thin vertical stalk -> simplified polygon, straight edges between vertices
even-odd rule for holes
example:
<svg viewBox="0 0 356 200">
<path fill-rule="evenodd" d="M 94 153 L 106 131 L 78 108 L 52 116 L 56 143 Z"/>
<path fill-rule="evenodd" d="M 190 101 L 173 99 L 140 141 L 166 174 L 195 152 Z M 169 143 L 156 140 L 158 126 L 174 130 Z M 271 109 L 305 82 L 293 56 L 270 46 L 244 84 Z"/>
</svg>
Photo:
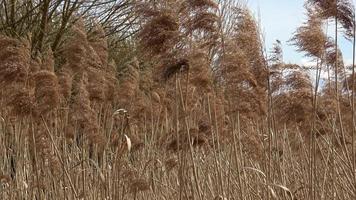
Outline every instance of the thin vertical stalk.
<svg viewBox="0 0 356 200">
<path fill-rule="evenodd" d="M 322 59 L 321 58 L 319 63 L 319 59 L 317 59 L 316 70 L 315 85 L 313 99 L 313 115 L 312 128 L 310 136 L 311 143 L 310 148 L 311 148 L 310 151 L 311 156 L 310 157 L 310 174 L 312 190 L 313 190 L 312 198 L 315 199 L 316 195 L 316 189 L 312 189 L 314 188 L 313 183 L 313 178 L 316 177 L 316 133 L 315 126 L 317 115 L 316 110 L 317 112 L 317 95 L 319 86 L 321 70 L 322 63 Z"/>
<path fill-rule="evenodd" d="M 180 85 L 180 80 L 179 78 L 178 82 L 180 98 L 181 99 L 184 116 L 186 129 L 187 130 L 189 146 L 191 161 L 192 161 L 193 173 L 196 185 L 197 192 L 200 200 L 202 200 L 202 196 L 200 190 L 199 183 L 199 179 L 196 166 L 194 159 L 194 152 L 191 139 L 190 130 L 188 119 L 186 113 L 187 115 L 187 103 L 188 99 L 185 99 L 184 101 L 184 96 L 182 90 L 181 83 Z M 187 82 L 186 89 L 188 88 L 188 84 Z M 193 194 L 193 200 L 194 198 L 194 192 Z M 188 80 L 188 75 L 187 78 Z"/>
<path fill-rule="evenodd" d="M 179 116 L 178 111 L 179 113 L 178 93 L 178 78 L 176 73 L 175 76 L 175 106 L 176 111 L 175 120 L 175 128 L 177 141 L 178 153 L 178 167 L 179 167 L 178 171 L 179 177 L 178 175 L 179 191 L 179 199 L 182 199 L 183 191 L 183 183 L 184 183 L 183 179 L 183 175 L 182 170 L 183 170 L 182 159 L 181 151 L 179 149 L 180 145 L 179 126 Z"/>
<path fill-rule="evenodd" d="M 213 154 L 218 156 L 216 159 L 217 164 L 218 168 L 217 167 L 219 178 L 221 190 L 221 194 L 223 195 L 223 197 L 225 196 L 223 180 L 222 175 L 221 159 L 220 154 L 219 156 L 221 150 L 220 143 L 219 130 L 217 120 L 218 122 L 217 114 L 216 103 L 216 99 L 214 95 L 213 110 L 214 108 L 214 121 L 216 140 L 217 144 L 217 148 L 218 154 Z"/>
<path fill-rule="evenodd" d="M 352 82 L 351 89 L 352 90 L 351 101 L 352 129 L 352 135 L 351 133 L 352 141 L 352 169 L 354 181 L 354 188 L 353 188 L 355 191 L 354 193 L 356 193 L 356 172 L 355 166 L 356 164 L 355 159 L 356 161 L 355 148 L 355 105 L 355 101 L 354 103 L 355 97 L 355 93 L 354 95 L 355 87 L 355 60 L 356 40 L 356 16 L 354 13 L 353 24 L 353 52 L 352 71 L 352 76 L 351 74 L 352 80 L 351 78 Z"/>
<path fill-rule="evenodd" d="M 243 200 L 244 198 L 244 187 L 241 179 L 240 172 L 241 170 L 240 165 L 241 163 L 238 158 L 238 152 L 239 150 L 237 146 L 237 141 L 235 129 L 237 127 L 233 127 L 232 133 L 233 137 L 234 150 L 234 154 L 236 162 L 236 167 L 238 174 L 238 181 L 240 189 L 239 195 L 240 193 L 240 199 Z M 240 129 L 239 122 L 239 115 L 237 124 L 238 122 L 237 128 Z M 234 125 L 235 120 L 233 118 L 232 120 Z M 238 132 L 240 132 L 239 129 Z"/>
<path fill-rule="evenodd" d="M 62 164 L 65 171 L 65 174 L 70 184 L 70 186 L 76 198 L 77 196 L 78 198 L 78 194 L 76 190 L 69 174 L 68 171 L 65 166 L 65 161 L 61 158 L 59 149 L 58 149 L 57 145 L 56 145 L 54 140 L 48 127 L 43 117 L 42 116 L 42 120 L 45 126 L 46 130 L 46 132 L 51 141 L 53 146 L 56 154 L 57 155 L 60 162 Z"/>
<path fill-rule="evenodd" d="M 272 142 L 273 138 L 272 125 L 272 115 L 271 117 L 272 111 L 272 101 L 271 84 L 270 75 L 267 76 L 267 80 L 268 100 L 267 99 L 268 107 L 267 118 L 268 144 L 268 157 L 267 176 L 267 185 L 271 183 L 272 182 L 271 177 L 272 172 L 271 174 L 272 159 Z M 268 200 L 270 199 L 270 192 L 269 194 L 268 189 L 267 187 L 267 192 L 268 192 L 267 197 Z M 269 70 L 267 62 L 266 63 L 267 70 Z"/>
<path fill-rule="evenodd" d="M 335 92 L 337 107 L 337 111 L 336 122 L 341 122 L 340 113 L 338 87 L 338 19 L 336 15 L 335 18 L 335 70 Z M 334 148 L 332 145 L 332 154 L 333 156 L 332 163 L 333 177 L 335 174 L 335 163 L 334 152 Z M 336 134 L 338 132 L 336 127 L 334 127 L 334 133 L 333 137 L 337 138 Z M 335 188 L 333 185 L 332 190 L 333 199 L 335 199 Z M 335 183 L 334 177 L 332 180 L 332 185 L 336 184 Z"/>
</svg>

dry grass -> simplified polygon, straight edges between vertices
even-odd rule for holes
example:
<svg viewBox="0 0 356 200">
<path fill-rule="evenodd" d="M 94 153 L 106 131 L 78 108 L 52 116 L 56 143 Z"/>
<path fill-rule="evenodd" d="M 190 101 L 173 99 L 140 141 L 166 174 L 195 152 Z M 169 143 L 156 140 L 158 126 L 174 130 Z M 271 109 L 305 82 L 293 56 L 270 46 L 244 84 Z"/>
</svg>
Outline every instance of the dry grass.
<svg viewBox="0 0 356 200">
<path fill-rule="evenodd" d="M 69 143 L 61 137 L 62 127 L 66 126 L 66 121 L 57 117 L 55 125 L 46 128 L 43 120 L 39 128 L 46 132 L 44 136 L 51 133 L 53 140 L 43 141 L 47 146 L 49 152 L 55 152 L 48 160 L 38 161 L 37 166 L 31 165 L 30 142 L 26 137 L 21 137 L 22 132 L 29 128 L 25 123 L 17 129 L 11 128 L 13 122 L 6 120 L 0 124 L 2 132 L 0 139 L 2 148 L 1 155 L 1 199 L 32 199 L 36 197 L 43 199 L 74 199 L 78 198 L 93 199 L 213 199 L 219 198 L 234 199 L 242 195 L 244 199 L 263 199 L 268 194 L 280 199 L 309 199 L 307 190 L 308 186 L 308 153 L 307 148 L 303 148 L 306 144 L 301 134 L 295 135 L 286 131 L 278 133 L 278 137 L 273 137 L 274 146 L 272 155 L 271 180 L 266 180 L 266 173 L 267 167 L 265 161 L 268 154 L 266 147 L 268 142 L 261 131 L 246 132 L 241 130 L 236 123 L 232 133 L 236 141 L 229 144 L 222 143 L 218 145 L 189 148 L 179 151 L 167 151 L 163 148 L 158 146 L 150 139 L 146 140 L 142 149 L 128 151 L 124 140 L 117 146 L 105 149 L 100 158 L 93 155 L 85 139 L 81 144 L 75 143 Z M 352 173 L 346 163 L 347 159 L 340 148 L 332 147 L 333 138 L 328 136 L 318 139 L 317 175 L 314 180 L 318 199 L 332 199 L 335 195 L 339 199 L 350 199 L 354 198 L 352 179 Z M 105 134 L 109 134 L 109 130 L 104 130 Z M 114 134 L 125 134 L 122 132 L 115 132 Z M 251 142 L 251 135 L 256 138 Z M 39 143 L 35 146 L 43 148 Z M 35 138 L 37 142 L 42 138 Z M 188 142 L 182 138 L 181 142 Z"/>
<path fill-rule="evenodd" d="M 134 39 L 135 50 L 131 60 L 121 67 L 113 63 L 105 31 L 97 24 L 88 33 L 84 19 L 80 19 L 66 32 L 59 50 L 54 53 L 49 50 L 33 53 L 27 40 L 0 36 L 0 199 L 198 199 L 230 200 L 281 199 L 356 199 L 354 115 L 350 110 L 354 102 L 349 90 L 354 91 L 354 75 L 331 79 L 320 89 L 318 73 L 335 66 L 336 76 L 343 68 L 342 57 L 337 48 L 337 41 L 330 41 L 321 28 L 325 17 L 335 16 L 334 12 L 326 9 L 325 1 L 310 1 L 309 6 L 316 6 L 309 13 L 310 20 L 298 29 L 293 40 L 300 50 L 318 59 L 317 73 L 315 85 L 303 67 L 283 62 L 282 48 L 275 46 L 271 60 L 266 59 L 258 25 L 248 10 L 236 8 L 231 14 L 236 21 L 227 35 L 219 25 L 221 19 L 217 12 L 220 8 L 213 0 L 190 0 L 180 1 L 171 0 L 140 3 L 135 14 L 146 17 L 139 20 L 141 30 Z M 345 29 L 349 28 L 347 0 L 341 5 L 341 21 Z M 343 82 L 344 88 L 336 87 Z"/>
</svg>

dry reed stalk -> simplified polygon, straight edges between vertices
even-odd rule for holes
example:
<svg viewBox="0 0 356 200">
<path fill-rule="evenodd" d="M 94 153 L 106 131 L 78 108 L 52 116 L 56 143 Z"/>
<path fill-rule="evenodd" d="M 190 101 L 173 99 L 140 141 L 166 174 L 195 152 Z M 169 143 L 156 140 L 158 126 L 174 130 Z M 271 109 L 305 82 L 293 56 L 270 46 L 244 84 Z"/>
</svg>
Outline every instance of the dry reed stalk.
<svg viewBox="0 0 356 200">
<path fill-rule="evenodd" d="M 45 131 L 48 135 L 48 137 L 49 137 L 52 144 L 54 146 L 55 152 L 57 155 L 59 160 L 63 167 L 65 173 L 68 179 L 72 190 L 75 195 L 75 197 L 78 197 L 78 194 L 75 187 L 74 186 L 72 182 L 72 180 L 70 176 L 63 160 L 60 156 L 60 151 L 59 151 L 57 146 L 56 145 L 54 140 L 49 129 L 48 128 L 48 127 L 45 121 L 42 116 L 42 120 L 44 125 L 46 129 Z"/>
<path fill-rule="evenodd" d="M 355 23 L 356 25 L 356 18 L 354 14 L 353 22 L 354 26 L 353 31 L 353 53 L 352 68 L 352 72 L 351 76 L 353 81 L 352 82 L 352 83 L 348 85 L 351 85 L 351 92 L 352 90 L 351 98 L 352 98 L 351 102 L 352 128 L 351 138 L 352 140 L 352 149 L 351 147 L 352 153 L 352 170 L 355 171 L 354 176 L 354 183 L 356 186 L 356 151 L 355 144 L 356 139 L 355 135 L 356 133 L 355 114 L 355 77 L 355 63 L 356 43 L 356 28 Z"/>
</svg>

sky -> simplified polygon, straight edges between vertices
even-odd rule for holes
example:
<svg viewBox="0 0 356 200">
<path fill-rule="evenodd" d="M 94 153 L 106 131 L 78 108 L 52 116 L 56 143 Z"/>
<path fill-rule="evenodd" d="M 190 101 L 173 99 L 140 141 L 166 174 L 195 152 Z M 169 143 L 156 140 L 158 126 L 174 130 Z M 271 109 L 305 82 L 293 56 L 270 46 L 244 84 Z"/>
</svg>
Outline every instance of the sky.
<svg viewBox="0 0 356 200">
<path fill-rule="evenodd" d="M 307 65 L 311 63 L 310 58 L 304 57 L 303 52 L 296 52 L 297 48 L 288 42 L 297 28 L 303 24 L 306 20 L 305 9 L 303 6 L 305 0 L 248 0 L 248 5 L 256 18 L 260 20 L 260 21 L 265 38 L 265 44 L 268 51 L 276 40 L 277 39 L 281 41 L 283 45 L 284 61 L 287 63 L 294 63 Z M 352 64 L 352 43 L 341 37 L 339 37 L 339 46 L 343 54 L 345 64 Z M 334 35 L 331 29 L 328 31 L 330 36 Z M 343 35 L 340 31 L 339 36 Z"/>
</svg>

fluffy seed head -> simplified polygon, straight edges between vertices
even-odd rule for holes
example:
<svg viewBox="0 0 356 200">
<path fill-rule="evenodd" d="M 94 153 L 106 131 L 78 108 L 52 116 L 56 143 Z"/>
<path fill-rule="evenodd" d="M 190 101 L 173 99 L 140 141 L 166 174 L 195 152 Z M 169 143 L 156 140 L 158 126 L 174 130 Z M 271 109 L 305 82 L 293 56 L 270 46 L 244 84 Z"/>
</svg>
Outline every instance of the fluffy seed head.
<svg viewBox="0 0 356 200">
<path fill-rule="evenodd" d="M 53 110 L 59 105 L 59 100 L 60 98 L 58 88 L 58 83 L 57 76 L 52 72 L 44 70 L 38 72 L 33 75 L 35 82 L 35 93 L 36 109 L 39 115 L 44 115 Z"/>
</svg>

